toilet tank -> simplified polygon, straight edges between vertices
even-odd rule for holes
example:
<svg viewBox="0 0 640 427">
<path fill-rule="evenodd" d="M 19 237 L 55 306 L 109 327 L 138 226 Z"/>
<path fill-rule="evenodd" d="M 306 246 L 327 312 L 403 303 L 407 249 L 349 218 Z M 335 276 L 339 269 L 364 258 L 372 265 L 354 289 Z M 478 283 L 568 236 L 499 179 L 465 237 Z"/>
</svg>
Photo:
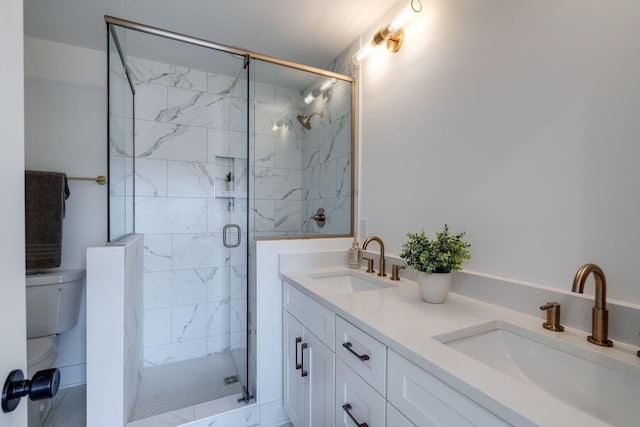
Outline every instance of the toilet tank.
<svg viewBox="0 0 640 427">
<path fill-rule="evenodd" d="M 29 274 L 26 278 L 26 291 L 27 339 L 62 333 L 76 325 L 78 319 L 82 289 L 86 270 L 57 270 L 57 271 Z"/>
</svg>

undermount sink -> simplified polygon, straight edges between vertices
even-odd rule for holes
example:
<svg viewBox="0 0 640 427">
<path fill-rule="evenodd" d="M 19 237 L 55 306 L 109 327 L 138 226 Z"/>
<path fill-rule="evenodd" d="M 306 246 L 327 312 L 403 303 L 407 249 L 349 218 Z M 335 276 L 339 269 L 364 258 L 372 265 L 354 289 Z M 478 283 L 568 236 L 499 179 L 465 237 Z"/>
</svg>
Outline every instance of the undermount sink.
<svg viewBox="0 0 640 427">
<path fill-rule="evenodd" d="M 308 287 L 313 291 L 321 295 L 346 294 L 373 290 L 377 290 L 395 286 L 378 278 L 362 277 L 351 271 L 345 270 L 337 271 L 307 274 L 307 276 L 312 279 Z"/>
<path fill-rule="evenodd" d="M 640 366 L 563 340 L 561 335 L 556 339 L 534 331 L 501 321 L 495 321 L 433 337 L 438 341 L 516 380 L 533 386 L 551 395 L 555 398 L 579 409 L 601 420 L 614 425 L 636 425 L 640 416 L 640 408 L 638 404 L 640 393 Z"/>
</svg>

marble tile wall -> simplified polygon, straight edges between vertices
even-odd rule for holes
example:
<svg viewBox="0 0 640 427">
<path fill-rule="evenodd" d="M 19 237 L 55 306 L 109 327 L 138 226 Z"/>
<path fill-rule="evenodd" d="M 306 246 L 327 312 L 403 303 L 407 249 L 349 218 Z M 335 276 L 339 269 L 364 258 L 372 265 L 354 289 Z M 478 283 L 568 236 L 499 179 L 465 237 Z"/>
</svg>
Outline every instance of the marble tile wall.
<svg viewBox="0 0 640 427">
<path fill-rule="evenodd" d="M 144 365 L 149 366 L 185 360 L 246 347 L 246 277 L 247 273 L 246 242 L 243 238 L 239 247 L 231 249 L 224 246 L 223 227 L 228 224 L 238 224 L 243 231 L 247 228 L 247 202 L 245 189 L 247 185 L 246 110 L 246 85 L 240 79 L 137 58 L 129 58 L 128 64 L 136 89 L 135 205 L 136 231 L 145 234 L 144 261 Z M 230 243 L 236 243 L 238 236 L 234 229 L 226 233 Z M 230 171 L 233 176 L 232 186 L 228 187 L 225 177 Z"/>
<path fill-rule="evenodd" d="M 256 237 L 292 235 L 300 235 L 302 227 L 301 221 L 302 215 L 302 138 L 304 134 L 295 116 L 301 111 L 301 91 L 289 88 L 256 82 L 253 86 L 255 102 L 255 132 L 252 145 L 254 162 L 252 172 L 254 201 L 252 209 L 255 233 Z M 260 78 L 260 72 L 258 68 L 256 79 Z M 276 127 L 279 121 L 282 121 L 280 127 Z"/>
<path fill-rule="evenodd" d="M 302 142 L 303 147 L 302 160 L 303 216 L 302 227 L 304 234 L 347 234 L 351 233 L 352 159 L 352 134 L 351 83 L 339 80 L 330 87 L 330 97 L 319 96 L 305 108 L 304 114 L 308 115 L 314 112 L 323 112 L 322 118 L 314 117 L 311 122 L 311 130 L 306 130 Z M 311 218 L 319 208 L 323 208 L 327 216 L 326 224 L 321 229 Z"/>
</svg>

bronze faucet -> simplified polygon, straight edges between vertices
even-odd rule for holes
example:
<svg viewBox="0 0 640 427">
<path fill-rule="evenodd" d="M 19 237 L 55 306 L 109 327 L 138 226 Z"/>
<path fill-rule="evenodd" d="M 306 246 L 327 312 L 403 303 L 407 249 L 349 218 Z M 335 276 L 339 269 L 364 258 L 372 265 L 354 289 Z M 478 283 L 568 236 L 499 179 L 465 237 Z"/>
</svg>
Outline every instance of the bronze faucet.
<svg viewBox="0 0 640 427">
<path fill-rule="evenodd" d="M 367 238 L 363 244 L 363 250 L 366 250 L 368 245 L 371 241 L 375 241 L 379 243 L 380 248 L 379 269 L 378 276 L 386 276 L 385 269 L 385 262 L 384 245 L 382 241 L 379 237 L 374 236 Z"/>
<path fill-rule="evenodd" d="M 601 346 L 612 347 L 614 343 L 608 339 L 608 311 L 606 308 L 606 281 L 605 276 L 601 268 L 594 264 L 586 264 L 578 270 L 574 279 L 572 290 L 574 292 L 583 293 L 585 281 L 589 274 L 593 273 L 595 281 L 595 306 L 592 310 L 592 335 L 587 337 L 588 342 Z"/>
</svg>

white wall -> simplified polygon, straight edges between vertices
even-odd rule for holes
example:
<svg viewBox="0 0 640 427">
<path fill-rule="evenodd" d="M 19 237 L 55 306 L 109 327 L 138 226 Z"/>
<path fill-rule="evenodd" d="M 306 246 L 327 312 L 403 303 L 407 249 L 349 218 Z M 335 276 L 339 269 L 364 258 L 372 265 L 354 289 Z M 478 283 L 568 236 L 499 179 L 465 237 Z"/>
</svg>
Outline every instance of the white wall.
<svg viewBox="0 0 640 427">
<path fill-rule="evenodd" d="M 4 379 L 13 369 L 20 369 L 26 374 L 25 280 L 24 229 L 24 184 L 23 151 L 24 143 L 23 50 L 22 35 L 23 29 L 22 0 L 11 0 L 0 3 L 0 49 L 4 61 L 0 69 L 0 133 L 2 140 L 2 156 L 0 156 L 0 181 L 3 185 L 3 208 L 0 224 L 0 234 L 2 238 L 0 245 L 0 311 L 4 319 L 11 319 L 3 324 L 0 335 L 4 348 L 0 356 L 0 378 Z M 8 414 L 0 413 L 0 426 L 27 426 L 27 406 L 24 399 L 16 410 Z"/>
<path fill-rule="evenodd" d="M 600 265 L 607 274 L 609 297 L 640 304 L 640 293 L 635 272 L 636 242 L 640 239 L 638 169 L 635 164 L 640 155 L 640 41 L 637 24 L 640 19 L 640 5 L 635 1 L 555 0 L 434 0 L 424 3 L 424 11 L 406 27 L 405 45 L 396 55 L 383 52 L 362 65 L 362 214 L 369 219 L 370 234 L 383 237 L 390 253 L 399 253 L 407 232 L 425 229 L 430 235 L 448 222 L 454 232 L 467 230 L 473 259 L 464 265 L 467 269 L 569 290 L 576 270 L 587 261 Z"/>
<path fill-rule="evenodd" d="M 25 169 L 46 170 L 65 172 L 70 176 L 92 177 L 107 175 L 106 148 L 106 54 L 102 52 L 31 38 L 25 36 Z M 66 215 L 63 225 L 63 247 L 61 268 L 85 268 L 85 251 L 87 247 L 99 245 L 106 241 L 107 189 L 93 182 L 69 181 L 71 195 L 66 204 Z M 85 300 L 83 295 L 79 323 L 71 330 L 60 335 L 59 354 L 56 364 L 62 370 L 61 383 L 62 387 L 85 382 L 86 345 Z"/>
</svg>

